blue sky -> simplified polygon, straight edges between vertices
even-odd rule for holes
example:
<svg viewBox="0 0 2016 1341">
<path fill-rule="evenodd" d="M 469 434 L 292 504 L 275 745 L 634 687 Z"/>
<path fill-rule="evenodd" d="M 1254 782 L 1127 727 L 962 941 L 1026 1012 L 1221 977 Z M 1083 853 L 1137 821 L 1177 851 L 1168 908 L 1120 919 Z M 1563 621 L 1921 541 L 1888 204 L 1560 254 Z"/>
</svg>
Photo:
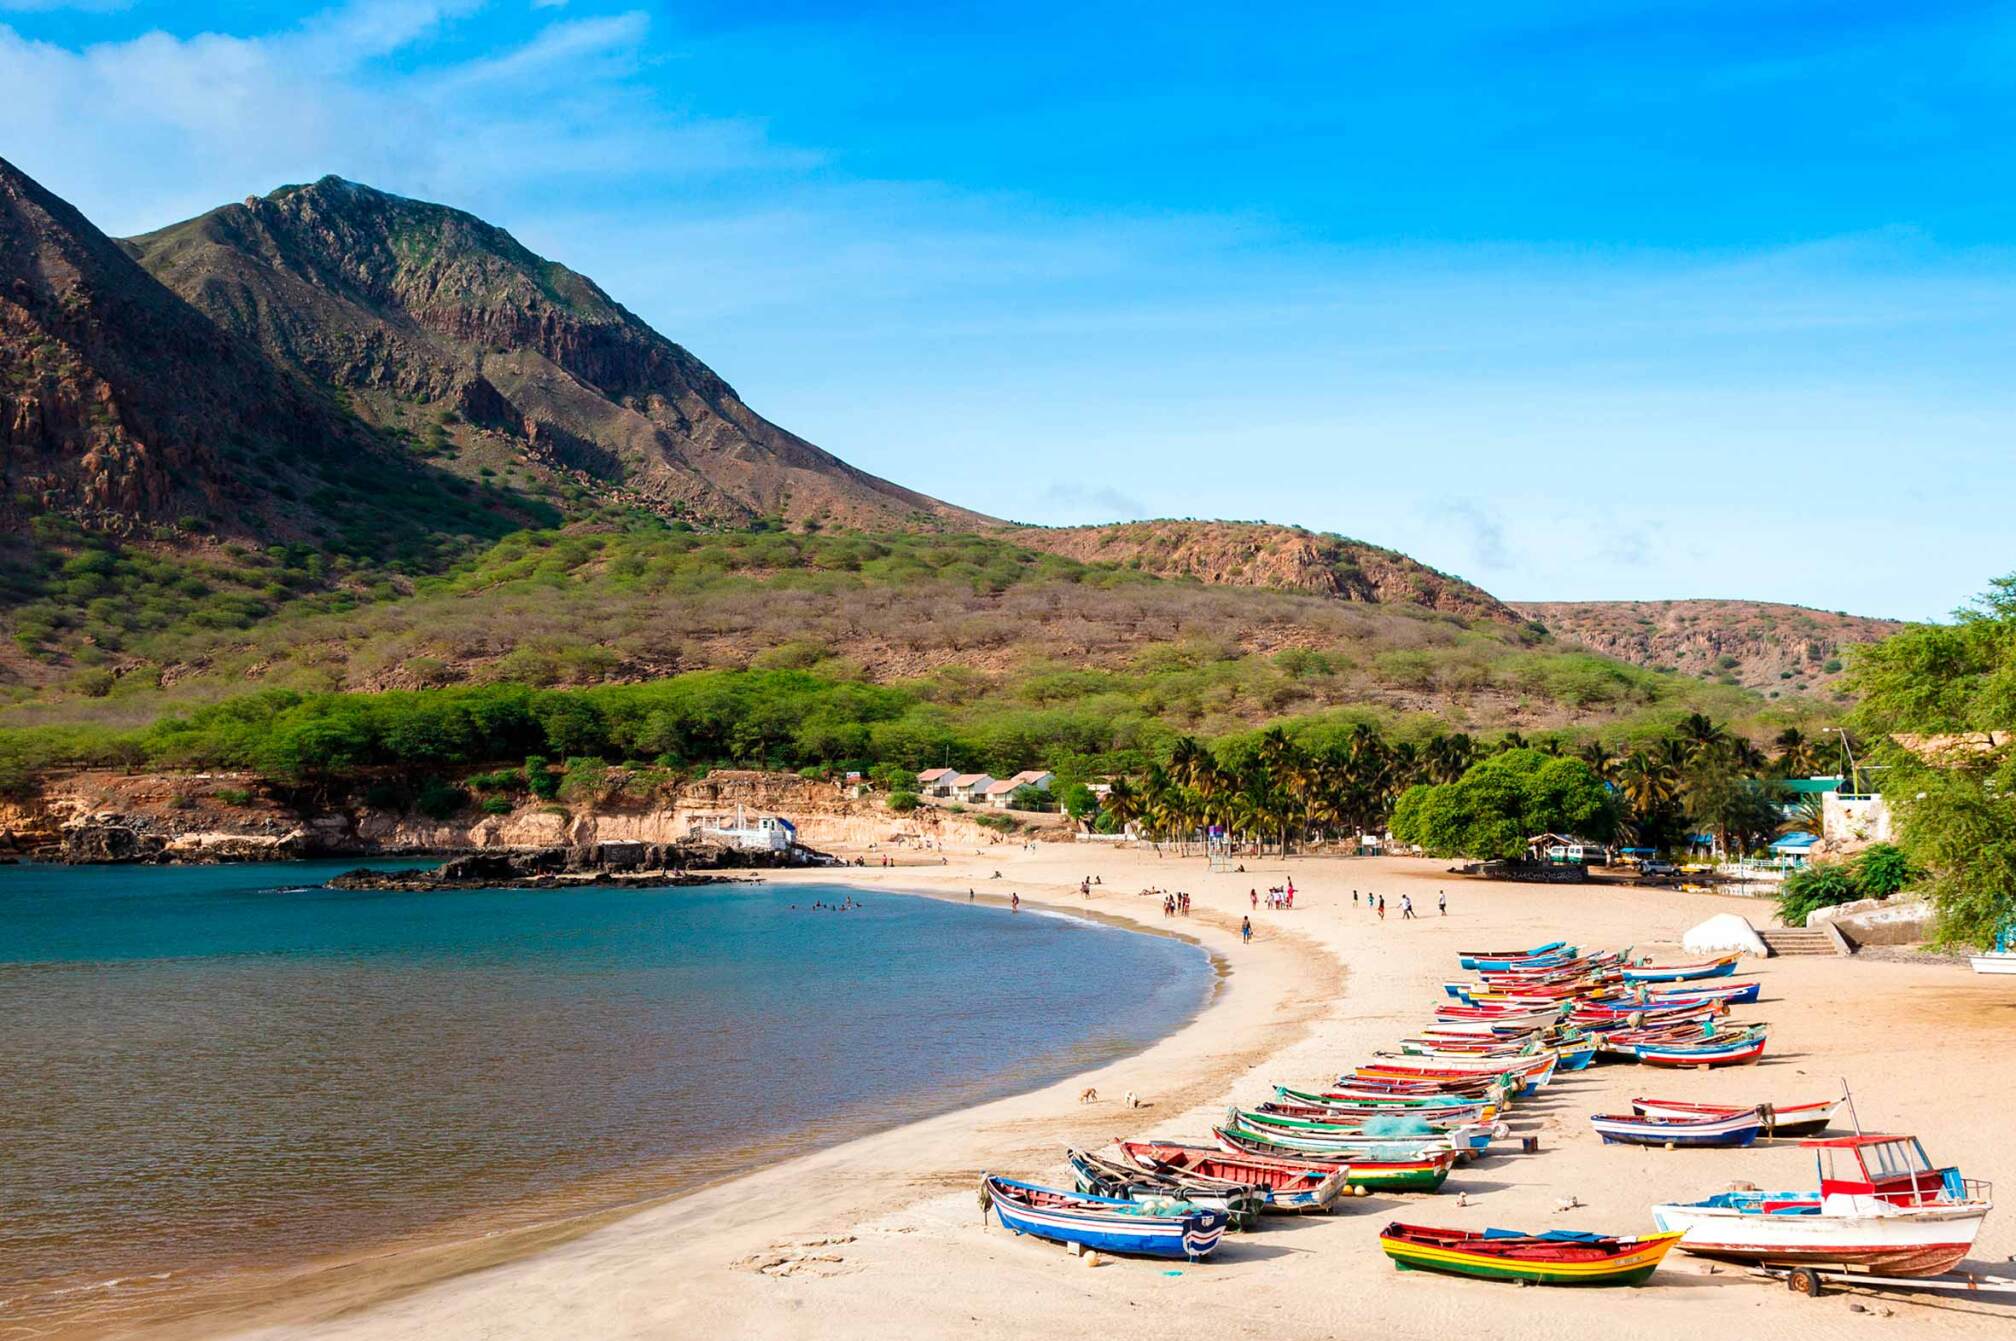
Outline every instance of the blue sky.
<svg viewBox="0 0 2016 1341">
<path fill-rule="evenodd" d="M 113 232 L 135 232 L 326 171 L 475 210 L 586 274 L 727 376 L 757 409 L 867 469 L 994 514 L 1051 524 L 1160 515 L 1262 518 L 1339 531 L 1401 549 L 1513 599 L 1744 596 L 1904 617 L 1937 617 L 2010 569 L 2016 477 L 2016 134 L 2016 7 L 1984 4 L 1550 3 L 1333 7 L 1286 18 L 1219 4 L 1001 5 L 364 0 L 324 7 L 222 2 L 0 0 L 0 151 Z"/>
</svg>

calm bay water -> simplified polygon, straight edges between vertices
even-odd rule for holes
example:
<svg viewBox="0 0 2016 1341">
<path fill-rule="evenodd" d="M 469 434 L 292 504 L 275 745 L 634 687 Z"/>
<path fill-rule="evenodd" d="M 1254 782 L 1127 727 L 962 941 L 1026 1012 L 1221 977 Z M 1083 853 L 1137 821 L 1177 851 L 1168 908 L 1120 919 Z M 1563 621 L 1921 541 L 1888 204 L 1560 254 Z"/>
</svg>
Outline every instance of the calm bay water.
<svg viewBox="0 0 2016 1341">
<path fill-rule="evenodd" d="M 1070 920 L 891 894 L 857 893 L 859 911 L 812 911 L 848 892 L 824 887 L 561 892 L 344 893 L 314 887 L 340 866 L 287 865 L 202 868 L 0 867 L 0 1320 L 64 1315 L 453 1225 L 508 1225 L 676 1190 L 800 1149 L 1030 1087 L 1142 1047 L 1195 1013 L 1212 989 L 1208 959 L 1192 945 Z"/>
</svg>

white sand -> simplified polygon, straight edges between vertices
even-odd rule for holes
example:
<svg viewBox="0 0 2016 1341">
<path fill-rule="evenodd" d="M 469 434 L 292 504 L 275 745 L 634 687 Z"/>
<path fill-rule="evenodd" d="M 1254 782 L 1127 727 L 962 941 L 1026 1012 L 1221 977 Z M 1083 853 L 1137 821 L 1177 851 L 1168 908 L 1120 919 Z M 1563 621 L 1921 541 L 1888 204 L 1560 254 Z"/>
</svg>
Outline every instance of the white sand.
<svg viewBox="0 0 2016 1341">
<path fill-rule="evenodd" d="M 1375 1238 L 1390 1217 L 1445 1225 L 1649 1231 L 1654 1201 L 1703 1195 L 1738 1177 L 1766 1185 L 1810 1185 L 1811 1156 L 1790 1146 L 1739 1151 L 1670 1151 L 1602 1146 L 1585 1121 L 1638 1095 L 1783 1102 L 1825 1098 L 1848 1076 L 1866 1128 L 1916 1132 L 1934 1157 L 1979 1178 L 2006 1177 L 2016 1093 L 2016 985 L 1940 967 L 1821 958 L 1762 962 L 1766 1001 L 1737 1012 L 1774 1026 L 1761 1066 L 1674 1074 L 1615 1064 L 1564 1078 L 1513 1115 L 1516 1134 L 1540 1136 L 1542 1153 L 1497 1155 L 1457 1170 L 1440 1196 L 1363 1198 L 1330 1218 L 1269 1219 L 1201 1266 L 1114 1260 L 1094 1269 L 1056 1247 L 983 1226 L 974 1191 L 979 1169 L 1063 1179 L 1062 1149 L 1140 1133 L 1201 1137 L 1229 1101 L 1262 1098 L 1270 1081 L 1317 1083 L 1425 1021 L 1462 948 L 1522 946 L 1562 936 L 1588 946 L 1670 947 L 1687 927 L 1719 911 L 1766 919 L 1768 903 L 1675 893 L 1473 883 L 1422 860 L 1300 858 L 1249 863 L 1249 874 L 1207 876 L 1201 859 L 1049 844 L 1034 852 L 999 846 L 940 867 L 848 872 L 860 885 L 1007 895 L 1163 925 L 1158 901 L 1132 894 L 1146 883 L 1191 890 L 1197 912 L 1176 924 L 1230 961 L 1228 987 L 1194 1023 L 1139 1056 L 1042 1090 L 867 1138 L 634 1214 L 511 1261 L 470 1257 L 462 1274 L 385 1298 L 395 1267 L 291 1301 L 258 1335 L 344 1338 L 688 1337 L 1151 1336 L 1619 1338 L 1735 1327 L 1773 1336 L 2016 1336 L 2016 1306 L 1898 1294 L 1801 1300 L 1780 1286 L 1674 1254 L 1649 1287 L 1623 1291 L 1544 1290 L 1393 1271 Z M 1248 891 L 1292 876 L 1299 892 L 1294 913 L 1255 913 L 1256 943 L 1236 943 Z M 1973 1262 L 2016 1275 L 2016 1208 L 1991 1215 Z M 1349 902 L 1352 887 L 1388 895 L 1385 923 Z M 1089 901 L 1076 894 L 1077 878 L 1096 871 L 1105 881 Z M 1413 892 L 1423 920 L 1399 920 L 1399 893 Z M 1131 1088 L 1153 1105 L 1131 1113 L 1117 1102 Z M 1434 915 L 1436 889 L 1449 891 L 1451 915 Z M 1572 1194 L 1585 1206 L 1563 1215 L 1556 1203 Z"/>
</svg>

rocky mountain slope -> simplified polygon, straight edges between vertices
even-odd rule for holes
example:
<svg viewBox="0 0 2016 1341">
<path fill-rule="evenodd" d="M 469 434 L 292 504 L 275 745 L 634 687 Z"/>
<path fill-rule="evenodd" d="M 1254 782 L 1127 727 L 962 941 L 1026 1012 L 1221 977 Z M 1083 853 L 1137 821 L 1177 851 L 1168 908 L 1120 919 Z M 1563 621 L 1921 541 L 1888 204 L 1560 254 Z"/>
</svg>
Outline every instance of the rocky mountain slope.
<svg viewBox="0 0 2016 1341">
<path fill-rule="evenodd" d="M 275 371 L 255 348 L 229 336 L 156 281 L 72 208 L 0 160 L 0 454 L 6 490 L 0 505 L 16 516 L 62 513 L 117 530 L 189 514 L 215 514 L 229 524 L 278 523 L 267 496 L 250 486 L 250 462 L 264 452 L 280 453 L 279 467 L 298 474 L 307 453 L 359 451 L 366 435 Z"/>
<path fill-rule="evenodd" d="M 424 429 L 445 457 L 489 442 L 528 462 L 579 480 L 598 498 L 638 502 L 661 512 L 707 523 L 736 524 L 763 517 L 850 527 L 979 523 L 986 519 L 862 472 L 762 418 L 698 358 L 644 324 L 586 277 L 528 251 L 508 233 L 459 210 L 400 197 L 333 177 L 279 190 L 128 241 L 127 248 L 149 271 L 223 327 L 260 345 L 277 363 L 348 396 L 359 413 L 379 424 Z"/>
<path fill-rule="evenodd" d="M 1405 555 L 1337 535 L 1313 533 L 1298 527 L 1246 522 L 1159 520 L 1067 528 L 1016 527 L 1002 534 L 1016 543 L 1090 563 L 1113 563 L 1160 577 L 1192 578 L 1208 584 L 1261 587 L 1331 596 L 1349 601 L 1379 604 L 1413 604 L 1457 616 L 1519 622 L 1517 612 L 1476 586 L 1428 567 Z"/>
<path fill-rule="evenodd" d="M 1853 644 L 1877 641 L 1905 627 L 1901 622 L 1815 610 L 1792 605 L 1731 600 L 1679 600 L 1673 601 L 1523 602 L 1512 605 L 1520 615 L 1543 624 L 1558 638 L 1625 661 L 1763 690 L 1806 693 L 1831 687 L 1844 668 L 1843 649 Z"/>
</svg>

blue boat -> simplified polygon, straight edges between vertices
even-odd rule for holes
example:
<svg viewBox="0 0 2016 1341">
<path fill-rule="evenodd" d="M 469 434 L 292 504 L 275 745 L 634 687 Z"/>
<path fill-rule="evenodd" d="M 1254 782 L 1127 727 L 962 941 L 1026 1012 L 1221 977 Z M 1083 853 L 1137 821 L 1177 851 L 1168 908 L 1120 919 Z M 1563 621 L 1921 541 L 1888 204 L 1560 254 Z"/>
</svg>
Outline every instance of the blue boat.
<svg viewBox="0 0 2016 1341">
<path fill-rule="evenodd" d="M 1459 963 L 1462 968 L 1477 970 L 1506 971 L 1518 969 L 1551 967 L 1572 959 L 1578 954 L 1577 948 L 1559 940 L 1525 951 L 1479 952 L 1466 952 L 1459 955 Z"/>
<path fill-rule="evenodd" d="M 1557 1049 L 1558 1069 L 1564 1071 L 1578 1071 L 1588 1068 L 1596 1057 L 1599 1045 L 1596 1040 L 1591 1039 L 1568 1044 L 1560 1045 Z"/>
<path fill-rule="evenodd" d="M 1625 981 L 1635 983 L 1657 983 L 1690 981 L 1731 976 L 1735 973 L 1738 957 L 1732 955 L 1694 964 L 1670 965 L 1643 965 L 1623 968 L 1622 975 Z"/>
<path fill-rule="evenodd" d="M 1647 993 L 1646 1002 L 1654 1006 L 1696 1005 L 1718 1002 L 1728 1004 L 1745 1004 L 1758 1002 L 1761 995 L 1761 981 L 1753 979 L 1732 987 L 1706 987 L 1695 989 L 1682 988 Z"/>
<path fill-rule="evenodd" d="M 1728 1114 L 1687 1117 L 1665 1117 L 1636 1114 L 1593 1114 L 1590 1121 L 1605 1143 L 1630 1144 L 1673 1148 L 1746 1147 L 1753 1144 L 1762 1130 L 1765 1119 L 1757 1109 Z"/>
<path fill-rule="evenodd" d="M 1173 1199 L 1164 1206 L 1152 1200 L 1131 1200 L 1071 1192 L 983 1174 L 981 1184 L 982 1200 L 1011 1232 L 1115 1254 L 1175 1260 L 1202 1260 L 1215 1251 L 1227 1227 L 1228 1216 L 1225 1210 L 1200 1207 Z"/>
</svg>

